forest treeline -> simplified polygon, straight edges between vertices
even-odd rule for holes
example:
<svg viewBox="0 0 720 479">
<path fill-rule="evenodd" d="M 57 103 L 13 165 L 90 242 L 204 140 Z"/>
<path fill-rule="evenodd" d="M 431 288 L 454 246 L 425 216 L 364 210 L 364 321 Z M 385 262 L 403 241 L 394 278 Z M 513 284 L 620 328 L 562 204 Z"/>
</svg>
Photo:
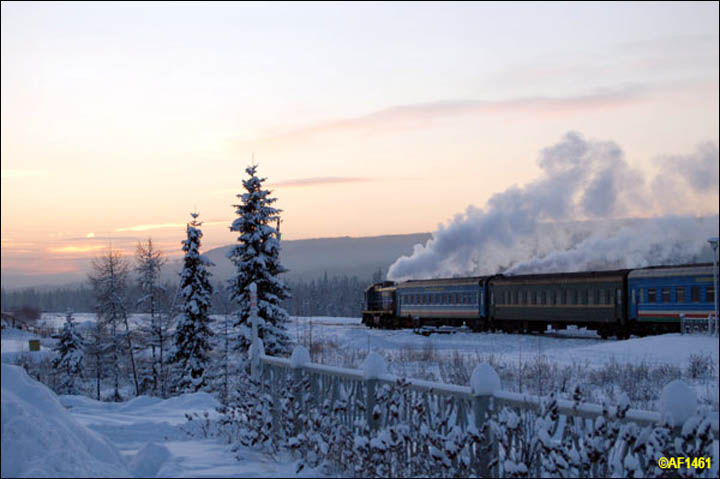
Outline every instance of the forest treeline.
<svg viewBox="0 0 720 479">
<path fill-rule="evenodd" d="M 308 281 L 288 281 L 292 297 L 282 302 L 282 306 L 293 316 L 327 316 L 360 317 L 364 290 L 371 282 L 378 281 L 382 274 L 378 271 L 372 279 L 359 279 L 355 276 L 339 276 L 315 278 Z M 46 312 L 64 312 L 69 308 L 75 312 L 88 313 L 95 312 L 96 299 L 89 284 L 72 287 L 60 287 L 53 289 L 41 290 L 34 287 L 7 291 L 3 286 L 1 293 L 2 311 L 15 311 L 24 307 L 31 307 Z M 143 307 L 137 303 L 144 295 L 139 283 L 133 283 L 127 288 L 129 311 L 133 313 L 145 312 Z M 219 294 L 215 294 L 212 303 L 212 314 L 225 314 L 227 307 L 225 299 Z M 167 281 L 163 286 L 165 290 L 171 292 L 177 289 L 177 285 Z M 224 282 L 215 282 L 215 291 L 223 291 Z"/>
</svg>

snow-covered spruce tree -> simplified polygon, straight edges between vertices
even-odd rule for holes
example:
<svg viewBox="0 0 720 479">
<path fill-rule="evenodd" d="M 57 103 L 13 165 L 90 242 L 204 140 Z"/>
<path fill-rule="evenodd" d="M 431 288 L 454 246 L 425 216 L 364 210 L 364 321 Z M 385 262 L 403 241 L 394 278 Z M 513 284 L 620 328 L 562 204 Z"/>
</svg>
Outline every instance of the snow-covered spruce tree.
<svg viewBox="0 0 720 479">
<path fill-rule="evenodd" d="M 142 329 L 148 339 L 151 350 L 151 364 L 152 392 L 157 396 L 159 381 L 164 365 L 164 344 L 166 339 L 162 321 L 158 313 L 160 300 L 165 291 L 158 285 L 158 281 L 161 269 L 165 261 L 160 252 L 154 248 L 151 237 L 147 239 L 147 244 L 138 242 L 136 250 L 136 271 L 139 278 L 139 285 L 143 295 L 138 301 L 138 306 L 144 306 L 144 310 L 150 315 L 149 324 L 144 324 Z"/>
<path fill-rule="evenodd" d="M 199 253 L 200 241 L 202 237 L 201 223 L 196 220 L 198 213 L 190 213 L 193 219 L 187 226 L 187 239 L 182 242 L 185 253 L 180 285 L 180 303 L 181 310 L 174 335 L 174 346 L 168 361 L 176 366 L 176 380 L 174 387 L 177 393 L 194 392 L 207 388 L 210 371 L 210 337 L 214 334 L 209 326 L 211 321 L 209 313 L 213 289 L 209 280 L 210 274 L 206 268 L 213 265 L 207 258 Z"/>
<path fill-rule="evenodd" d="M 83 348 L 83 339 L 76 330 L 72 311 L 68 310 L 62 332 L 52 337 L 58 341 L 53 350 L 57 353 L 57 357 L 53 360 L 52 365 L 54 369 L 59 376 L 59 386 L 61 394 L 75 394 L 75 379 L 82 376 L 82 371 L 84 355 Z"/>
<path fill-rule="evenodd" d="M 134 357 L 133 347 L 129 327 L 127 310 L 124 297 L 127 287 L 129 268 L 120 251 L 110 248 L 103 256 L 94 259 L 92 263 L 93 270 L 89 275 L 96 301 L 96 310 L 98 319 L 108 327 L 111 343 L 103 347 L 111 356 L 111 372 L 114 384 L 113 401 L 123 401 L 119 391 L 120 385 L 120 358 L 123 336 L 126 341 L 127 352 L 130 360 L 136 393 L 139 397 L 140 391 Z M 122 334 L 119 329 L 123 322 L 126 331 Z"/>
<path fill-rule="evenodd" d="M 290 297 L 289 290 L 278 276 L 287 271 L 280 263 L 279 258 L 280 247 L 279 218 L 280 210 L 271 206 L 277 199 L 270 196 L 271 191 L 263 189 L 262 184 L 266 179 L 256 176 L 257 164 L 245 168 L 250 178 L 243 180 L 244 193 L 236 195 L 242 203 L 235 205 L 237 217 L 229 230 L 239 232 L 238 243 L 228 254 L 228 258 L 235 264 L 237 273 L 229 282 L 230 299 L 239 305 L 239 309 L 235 312 L 235 325 L 238 329 L 238 339 L 236 349 L 243 352 L 247 351 L 251 343 L 250 306 L 249 285 L 254 282 L 257 288 L 258 324 L 258 334 L 263 341 L 266 353 L 274 355 L 287 354 L 289 346 L 289 338 L 286 331 L 286 324 L 289 319 L 287 311 L 280 306 L 281 301 Z"/>
</svg>

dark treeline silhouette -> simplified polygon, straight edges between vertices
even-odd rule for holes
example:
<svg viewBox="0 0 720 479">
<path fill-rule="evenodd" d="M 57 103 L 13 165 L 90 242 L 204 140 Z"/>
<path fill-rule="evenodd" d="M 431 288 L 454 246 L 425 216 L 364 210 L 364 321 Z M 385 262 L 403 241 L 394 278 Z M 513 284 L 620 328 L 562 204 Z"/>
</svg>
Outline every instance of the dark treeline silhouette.
<svg viewBox="0 0 720 479">
<path fill-rule="evenodd" d="M 310 280 L 290 281 L 288 283 L 292 297 L 282 302 L 282 306 L 293 316 L 329 316 L 360 317 L 364 291 L 371 279 L 360 280 L 355 276 L 334 276 L 330 279 L 327 274 L 323 277 Z M 66 287 L 44 290 L 29 288 L 7 291 L 2 287 L 2 311 L 14 311 L 27 306 L 33 307 L 45 312 L 65 312 L 68 308 L 77 313 L 93 313 L 95 309 L 95 298 L 89 284 L 75 287 Z M 134 282 L 127 287 L 128 299 L 127 303 L 130 314 L 144 312 L 144 306 L 138 304 L 138 300 L 145 295 L 139 286 Z M 212 314 L 225 314 L 227 306 L 214 296 Z M 166 291 L 174 292 L 177 285 L 169 282 L 162 285 Z M 219 292 L 224 282 L 216 286 Z"/>
</svg>

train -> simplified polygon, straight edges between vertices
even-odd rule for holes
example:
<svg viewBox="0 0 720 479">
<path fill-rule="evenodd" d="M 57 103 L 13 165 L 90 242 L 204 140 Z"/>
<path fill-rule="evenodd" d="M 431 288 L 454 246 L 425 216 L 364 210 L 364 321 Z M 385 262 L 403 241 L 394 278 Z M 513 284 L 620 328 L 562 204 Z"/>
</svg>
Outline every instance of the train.
<svg viewBox="0 0 720 479">
<path fill-rule="evenodd" d="M 565 328 L 571 324 L 597 331 L 602 338 L 613 336 L 626 339 L 632 334 L 641 335 L 680 331 L 682 318 L 705 318 L 714 313 L 714 294 L 713 265 L 709 263 L 696 264 L 651 266 L 643 268 L 564 273 L 480 276 L 406 281 L 402 282 L 384 281 L 370 285 L 365 291 L 362 323 L 370 327 L 397 328 L 432 326 L 466 326 L 475 331 L 531 332 Z"/>
</svg>

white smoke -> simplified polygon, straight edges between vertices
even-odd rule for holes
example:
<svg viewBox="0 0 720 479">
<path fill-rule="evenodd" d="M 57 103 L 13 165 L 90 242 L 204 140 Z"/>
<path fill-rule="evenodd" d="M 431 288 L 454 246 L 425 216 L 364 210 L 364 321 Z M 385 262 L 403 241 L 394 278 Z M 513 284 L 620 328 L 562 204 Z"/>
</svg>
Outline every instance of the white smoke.
<svg viewBox="0 0 720 479">
<path fill-rule="evenodd" d="M 436 231 L 424 246 L 416 245 L 412 255 L 399 258 L 389 269 L 387 278 L 395 280 L 490 274 L 498 272 L 517 273 L 570 271 L 645 266 L 651 264 L 676 264 L 696 260 L 703 250 L 707 237 L 718 235 L 718 217 L 700 219 L 690 216 L 669 216 L 637 221 L 618 221 L 611 218 L 628 217 L 643 211 L 682 211 L 680 205 L 711 196 L 717 206 L 718 178 L 718 147 L 711 144 L 701 145 L 693 155 L 661 158 L 662 173 L 655 178 L 649 191 L 642 175 L 628 165 L 619 146 L 613 142 L 588 141 L 576 132 L 568 132 L 558 144 L 543 149 L 538 162 L 543 172 L 539 179 L 522 187 L 514 186 L 490 197 L 484 210 L 471 206 Z"/>
</svg>

